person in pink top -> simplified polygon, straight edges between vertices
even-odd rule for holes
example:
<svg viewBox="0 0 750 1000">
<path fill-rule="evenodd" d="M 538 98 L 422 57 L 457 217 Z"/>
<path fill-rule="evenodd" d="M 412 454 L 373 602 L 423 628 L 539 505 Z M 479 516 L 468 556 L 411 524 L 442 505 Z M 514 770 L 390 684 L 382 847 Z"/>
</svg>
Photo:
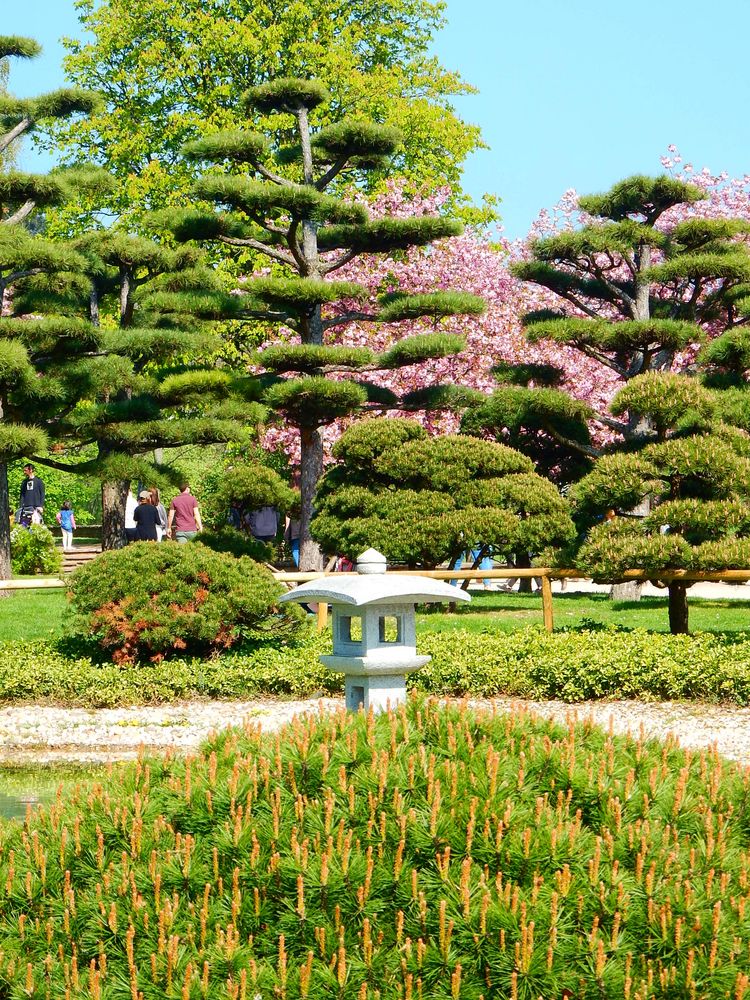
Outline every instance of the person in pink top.
<svg viewBox="0 0 750 1000">
<path fill-rule="evenodd" d="M 203 529 L 198 502 L 191 492 L 188 483 L 180 486 L 180 494 L 172 500 L 168 515 L 167 534 L 172 537 L 179 543 L 183 544 L 187 542 Z"/>
</svg>

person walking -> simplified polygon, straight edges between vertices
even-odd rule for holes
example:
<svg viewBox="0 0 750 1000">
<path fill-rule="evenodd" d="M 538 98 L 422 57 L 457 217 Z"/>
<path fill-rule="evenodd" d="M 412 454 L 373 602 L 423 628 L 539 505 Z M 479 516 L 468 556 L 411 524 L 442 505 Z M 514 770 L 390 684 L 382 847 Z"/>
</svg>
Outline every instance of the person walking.
<svg viewBox="0 0 750 1000">
<path fill-rule="evenodd" d="M 151 503 L 151 494 L 149 490 L 144 490 L 138 495 L 139 503 L 132 515 L 136 525 L 136 537 L 138 541 L 151 541 L 156 542 L 158 538 L 157 530 L 159 518 L 158 509 Z"/>
<path fill-rule="evenodd" d="M 168 517 L 168 534 L 172 535 L 177 542 L 181 544 L 186 543 L 202 530 L 202 524 L 198 501 L 191 493 L 189 484 L 183 484 L 180 488 L 180 494 L 171 501 Z"/>
<path fill-rule="evenodd" d="M 152 505 L 156 508 L 159 516 L 157 527 L 157 540 L 162 541 L 166 532 L 167 524 L 167 514 L 166 509 L 161 502 L 160 493 L 159 489 L 155 487 L 149 490 Z"/>
<path fill-rule="evenodd" d="M 35 470 L 33 464 L 27 463 L 23 469 L 25 478 L 21 485 L 20 498 L 21 524 L 28 528 L 31 524 L 41 524 L 45 499 L 45 489 L 43 481 L 35 475 Z"/>
<path fill-rule="evenodd" d="M 61 509 L 56 516 L 56 520 L 61 527 L 62 541 L 62 550 L 68 552 L 73 551 L 73 533 L 77 527 L 71 502 L 67 500 L 63 502 Z"/>
<path fill-rule="evenodd" d="M 278 532 L 279 518 L 278 512 L 275 507 L 268 505 L 248 513 L 247 521 L 250 532 L 256 540 L 267 544 L 275 541 Z"/>
</svg>

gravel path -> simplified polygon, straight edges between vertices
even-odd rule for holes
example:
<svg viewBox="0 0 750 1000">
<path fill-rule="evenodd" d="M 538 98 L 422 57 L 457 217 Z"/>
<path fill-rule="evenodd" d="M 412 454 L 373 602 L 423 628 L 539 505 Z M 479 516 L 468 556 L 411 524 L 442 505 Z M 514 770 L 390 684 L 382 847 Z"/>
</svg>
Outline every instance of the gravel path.
<svg viewBox="0 0 750 1000">
<path fill-rule="evenodd" d="M 302 712 L 314 712 L 341 707 L 341 699 L 290 701 L 268 699 L 242 702 L 212 701 L 191 701 L 164 706 L 93 710 L 61 708 L 46 706 L 13 706 L 0 709 L 0 763 L 103 762 L 136 758 L 140 746 L 156 752 L 170 748 L 186 753 L 199 745 L 211 731 L 250 720 L 268 731 L 275 730 Z M 675 733 L 683 746 L 694 748 L 716 746 L 721 754 L 750 766 L 750 708 L 685 703 L 595 702 L 573 706 L 560 702 L 535 702 L 505 699 L 474 703 L 503 712 L 516 705 L 563 722 L 572 714 L 581 719 L 591 717 L 596 723 L 615 732 L 639 734 L 641 727 L 648 736 L 660 737 Z"/>
</svg>

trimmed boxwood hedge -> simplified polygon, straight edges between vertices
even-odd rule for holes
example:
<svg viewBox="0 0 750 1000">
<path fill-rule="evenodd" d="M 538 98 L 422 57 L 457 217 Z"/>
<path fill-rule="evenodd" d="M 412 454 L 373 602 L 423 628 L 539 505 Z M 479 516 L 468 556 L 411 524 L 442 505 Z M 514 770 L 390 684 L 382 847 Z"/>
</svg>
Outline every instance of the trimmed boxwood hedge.
<svg viewBox="0 0 750 1000">
<path fill-rule="evenodd" d="M 576 701 L 605 698 L 689 699 L 750 705 L 750 633 L 722 637 L 707 633 L 675 636 L 643 630 L 601 629 L 573 629 L 549 634 L 535 627 L 508 634 L 434 633 L 419 638 L 420 651 L 433 655 L 432 663 L 409 678 L 411 686 L 433 694 L 485 696 L 499 695 Z M 43 701 L 94 707 L 157 703 L 193 697 L 240 698 L 263 696 L 301 697 L 337 693 L 342 689 L 342 676 L 325 670 L 318 661 L 318 654 L 330 651 L 330 636 L 313 636 L 286 646 L 259 645 L 205 660 L 179 659 L 129 669 L 95 661 L 70 642 L 0 643 L 0 703 Z"/>
</svg>

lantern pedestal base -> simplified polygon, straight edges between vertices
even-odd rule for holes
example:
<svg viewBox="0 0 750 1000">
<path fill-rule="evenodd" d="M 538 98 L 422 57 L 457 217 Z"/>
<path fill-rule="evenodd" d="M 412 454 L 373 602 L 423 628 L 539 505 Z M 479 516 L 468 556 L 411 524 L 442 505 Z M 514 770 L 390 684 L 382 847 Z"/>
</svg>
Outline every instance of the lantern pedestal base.
<svg viewBox="0 0 750 1000">
<path fill-rule="evenodd" d="M 347 710 L 357 712 L 361 704 L 365 712 L 372 709 L 376 714 L 393 708 L 406 701 L 405 675 L 379 675 L 359 676 L 347 675 L 345 681 L 345 701 Z"/>
</svg>

